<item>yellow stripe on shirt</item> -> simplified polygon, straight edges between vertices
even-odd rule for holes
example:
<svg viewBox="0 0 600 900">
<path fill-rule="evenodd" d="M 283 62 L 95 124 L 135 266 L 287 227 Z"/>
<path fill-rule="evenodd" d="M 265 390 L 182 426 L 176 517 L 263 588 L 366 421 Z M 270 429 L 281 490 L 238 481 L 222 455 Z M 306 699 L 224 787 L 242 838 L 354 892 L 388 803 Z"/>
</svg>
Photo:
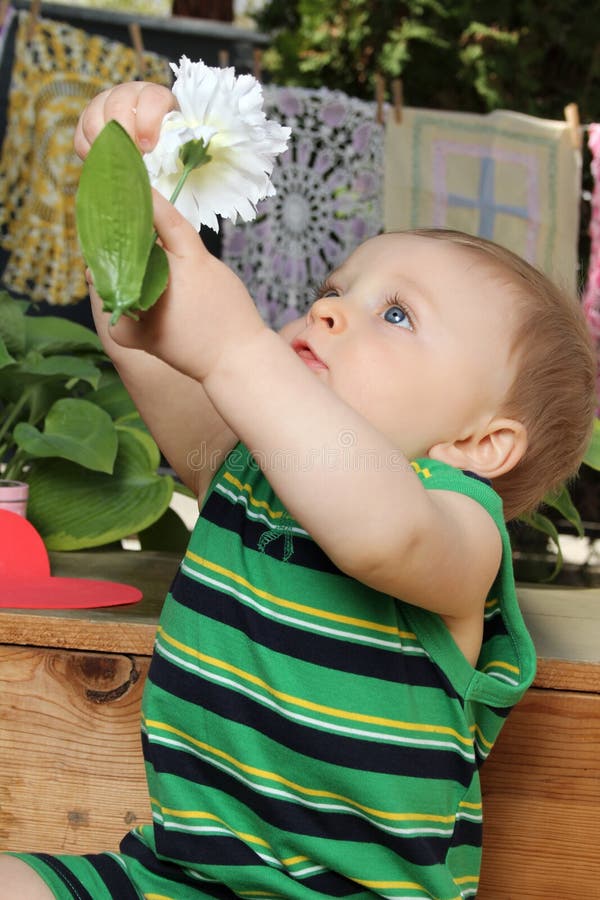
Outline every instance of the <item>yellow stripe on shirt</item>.
<svg viewBox="0 0 600 900">
<path fill-rule="evenodd" d="M 324 610 L 316 608 L 280 597 L 258 588 L 242 576 L 189 550 L 185 556 L 202 567 L 223 576 L 247 589 L 257 596 L 279 606 L 319 618 L 351 625 L 370 630 L 396 635 L 401 638 L 412 640 L 417 639 L 413 632 L 401 631 L 395 626 L 391 626 Z"/>
</svg>

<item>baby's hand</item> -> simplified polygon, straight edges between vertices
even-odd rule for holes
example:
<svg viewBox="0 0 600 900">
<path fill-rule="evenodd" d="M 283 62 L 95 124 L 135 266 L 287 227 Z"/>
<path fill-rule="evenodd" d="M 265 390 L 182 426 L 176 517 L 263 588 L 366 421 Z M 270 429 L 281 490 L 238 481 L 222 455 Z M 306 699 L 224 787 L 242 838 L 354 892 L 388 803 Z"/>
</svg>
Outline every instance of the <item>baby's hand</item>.
<svg viewBox="0 0 600 900">
<path fill-rule="evenodd" d="M 80 116 L 75 133 L 74 143 L 75 151 L 81 158 L 85 158 L 95 138 L 109 120 L 115 119 L 122 125 L 135 142 L 142 153 L 152 150 L 158 139 L 163 118 L 170 111 L 177 108 L 177 102 L 172 92 L 166 87 L 152 83 L 139 81 L 121 84 L 100 93 L 90 101 Z"/>
<path fill-rule="evenodd" d="M 230 352 L 234 354 L 255 334 L 266 329 L 245 286 L 229 267 L 207 250 L 195 229 L 161 194 L 153 189 L 154 209 L 154 223 L 169 262 L 169 279 L 167 288 L 157 303 L 134 319 L 123 315 L 109 331 L 113 341 L 123 347 L 143 350 L 158 357 L 179 371 L 201 382 L 213 371 L 220 356 Z"/>
</svg>

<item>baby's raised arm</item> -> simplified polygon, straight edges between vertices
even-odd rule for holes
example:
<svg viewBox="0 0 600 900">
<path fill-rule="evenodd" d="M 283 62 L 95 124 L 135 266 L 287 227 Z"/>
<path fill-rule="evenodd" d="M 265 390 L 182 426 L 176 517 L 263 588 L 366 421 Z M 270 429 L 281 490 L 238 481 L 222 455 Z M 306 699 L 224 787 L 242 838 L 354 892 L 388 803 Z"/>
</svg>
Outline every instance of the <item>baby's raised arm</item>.
<svg viewBox="0 0 600 900">
<path fill-rule="evenodd" d="M 203 387 L 199 382 L 187 377 L 156 357 L 143 351 L 122 346 L 112 338 L 109 327 L 109 314 L 102 312 L 102 302 L 90 284 L 90 296 L 96 329 L 106 351 L 113 361 L 137 408 L 164 455 L 184 483 L 200 498 L 209 483 L 214 468 L 237 440 L 207 397 Z M 150 151 L 157 142 L 163 116 L 177 106 L 172 91 L 158 85 L 142 82 L 132 82 L 116 86 L 97 95 L 84 110 L 77 125 L 74 141 L 75 151 L 84 159 L 95 138 L 109 120 L 115 119 L 125 128 L 142 152 Z"/>
<path fill-rule="evenodd" d="M 382 294 L 381 280 L 365 285 L 355 263 L 354 286 L 347 289 L 347 298 L 334 296 L 343 317 L 312 313 L 304 326 L 320 344 L 329 334 L 327 376 L 316 375 L 288 344 L 264 325 L 243 283 L 225 264 L 207 251 L 195 230 L 166 199 L 154 191 L 154 223 L 169 263 L 169 281 L 163 296 L 137 322 L 123 315 L 109 335 L 104 317 L 96 312 L 103 339 L 140 411 L 161 448 L 183 480 L 198 491 L 207 485 L 212 469 L 188 472 L 191 458 L 221 457 L 240 438 L 260 460 L 271 485 L 292 516 L 302 525 L 342 571 L 380 591 L 436 612 L 453 622 L 452 632 L 470 657 L 476 658 L 485 598 L 498 569 L 501 547 L 498 529 L 489 514 L 475 500 L 447 491 L 425 491 L 403 452 L 424 454 L 438 433 L 452 446 L 451 425 L 433 429 L 418 417 L 414 427 L 390 406 L 389 419 L 376 391 L 387 382 L 374 374 L 374 360 L 391 355 L 402 374 L 407 348 L 372 296 Z M 110 110 L 116 109 L 128 127 L 151 142 L 154 123 L 146 108 L 140 132 L 140 103 L 151 95 L 132 89 L 101 99 L 81 125 L 84 147 Z M 347 322 L 351 355 L 337 349 L 337 320 Z M 473 418 L 459 406 L 457 432 L 462 440 Z M 377 336 L 377 354 L 362 351 L 364 334 Z M 375 263 L 391 268 L 395 252 L 375 253 Z M 330 465 L 329 458 L 341 447 L 348 450 L 343 465 Z M 432 354 L 422 353 L 414 364 L 425 367 Z M 342 436 L 350 435 L 350 446 L 339 444 Z M 415 416 L 415 408 L 407 403 L 407 416 Z M 438 290 L 440 278 L 435 277 L 432 289 Z M 360 400 L 365 389 L 370 402 Z M 426 335 L 417 346 L 428 345 Z M 344 379 L 353 373 L 349 387 Z"/>
<path fill-rule="evenodd" d="M 207 396 L 235 434 L 254 453 L 275 492 L 287 509 L 342 571 L 384 593 L 396 596 L 453 620 L 452 630 L 471 659 L 476 658 L 485 598 L 499 567 L 501 548 L 500 534 L 491 516 L 478 502 L 451 491 L 425 489 L 398 445 L 404 428 L 392 408 L 388 426 L 381 406 L 371 422 L 370 407 L 361 406 L 359 389 L 372 371 L 370 356 L 358 382 L 352 373 L 361 363 L 362 334 L 382 322 L 357 296 L 331 299 L 341 308 L 330 316 L 312 310 L 304 321 L 294 323 L 283 340 L 263 324 L 243 283 L 225 264 L 207 251 L 194 229 L 164 197 L 154 193 L 154 222 L 169 261 L 170 282 L 162 298 L 138 322 L 122 317 L 114 331 L 117 341 L 154 355 L 203 386 Z M 288 342 L 308 329 L 314 342 L 336 341 L 335 347 L 327 343 L 329 362 L 325 376 L 312 371 Z M 350 356 L 337 349 L 337 340 L 351 342 Z M 371 397 L 384 388 L 381 377 L 374 380 Z M 387 335 L 377 346 L 389 352 Z M 354 390 L 343 388 L 349 372 Z M 393 358 L 408 351 L 402 343 Z"/>
</svg>

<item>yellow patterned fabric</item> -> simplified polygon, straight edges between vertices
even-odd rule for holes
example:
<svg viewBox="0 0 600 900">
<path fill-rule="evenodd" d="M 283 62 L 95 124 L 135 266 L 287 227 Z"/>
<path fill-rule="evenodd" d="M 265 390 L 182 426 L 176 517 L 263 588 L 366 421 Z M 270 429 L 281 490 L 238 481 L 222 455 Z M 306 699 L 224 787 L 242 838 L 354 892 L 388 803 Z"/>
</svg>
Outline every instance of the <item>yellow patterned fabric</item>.
<svg viewBox="0 0 600 900">
<path fill-rule="evenodd" d="M 83 261 L 78 244 L 75 225 L 74 204 L 81 163 L 73 151 L 74 128 L 82 109 L 96 93 L 116 83 L 140 77 L 137 54 L 130 46 L 82 31 L 65 23 L 39 18 L 30 37 L 28 12 L 21 12 L 15 42 L 15 61 L 12 73 L 6 131 L 0 163 L 0 210 L 1 244 L 10 255 L 1 280 L 8 289 L 38 301 L 45 300 L 52 305 L 66 305 L 87 296 Z M 155 53 L 144 53 L 144 79 L 171 86 L 171 75 L 167 59 Z"/>
</svg>

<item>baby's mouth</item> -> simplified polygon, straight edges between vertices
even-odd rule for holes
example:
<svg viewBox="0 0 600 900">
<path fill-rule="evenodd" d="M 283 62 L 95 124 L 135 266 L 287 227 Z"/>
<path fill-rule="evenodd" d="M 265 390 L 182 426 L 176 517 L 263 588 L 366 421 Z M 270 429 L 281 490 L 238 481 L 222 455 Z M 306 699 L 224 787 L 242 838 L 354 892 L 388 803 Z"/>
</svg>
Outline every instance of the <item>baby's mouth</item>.
<svg viewBox="0 0 600 900">
<path fill-rule="evenodd" d="M 292 347 L 301 360 L 310 368 L 314 370 L 323 370 L 327 369 L 327 366 L 305 341 L 297 340 L 292 343 Z"/>
</svg>

